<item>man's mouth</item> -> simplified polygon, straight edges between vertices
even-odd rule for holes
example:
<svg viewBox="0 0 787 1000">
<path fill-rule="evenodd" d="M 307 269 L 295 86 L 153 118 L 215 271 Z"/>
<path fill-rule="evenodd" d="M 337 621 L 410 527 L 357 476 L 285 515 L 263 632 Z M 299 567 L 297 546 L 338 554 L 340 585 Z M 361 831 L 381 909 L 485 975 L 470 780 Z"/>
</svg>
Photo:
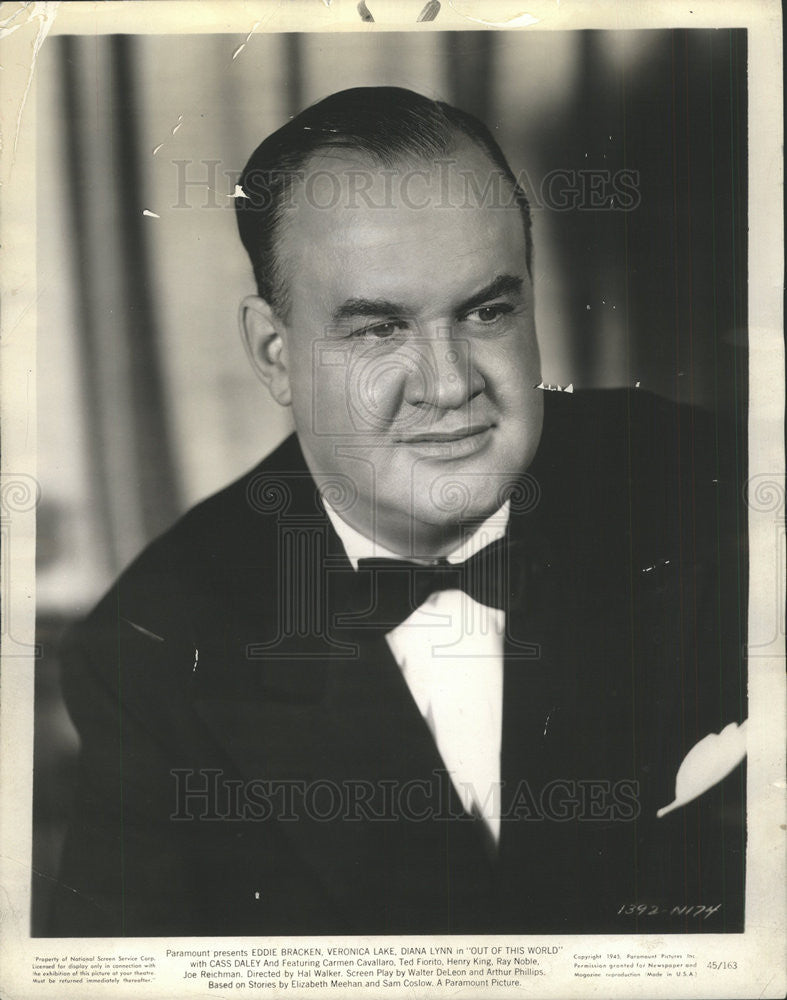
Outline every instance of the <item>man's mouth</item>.
<svg viewBox="0 0 787 1000">
<path fill-rule="evenodd" d="M 493 425 L 487 424 L 476 424 L 450 431 L 434 431 L 411 435 L 397 439 L 397 443 L 406 444 L 448 444 L 477 436 L 491 429 Z"/>
<path fill-rule="evenodd" d="M 440 463 L 466 459 L 483 451 L 491 441 L 495 424 L 475 424 L 451 430 L 433 431 L 409 435 L 396 440 L 399 446 L 407 449 L 412 455 Z"/>
</svg>

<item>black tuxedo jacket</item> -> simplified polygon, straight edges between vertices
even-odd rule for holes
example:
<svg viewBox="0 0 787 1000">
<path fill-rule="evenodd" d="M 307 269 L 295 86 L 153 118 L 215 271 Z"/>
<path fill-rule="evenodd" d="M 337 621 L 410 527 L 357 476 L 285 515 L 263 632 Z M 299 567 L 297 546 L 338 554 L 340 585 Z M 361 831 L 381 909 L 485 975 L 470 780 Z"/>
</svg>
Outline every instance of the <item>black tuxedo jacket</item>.
<svg viewBox="0 0 787 1000">
<path fill-rule="evenodd" d="M 430 734 L 383 637 L 353 645 L 330 612 L 331 574 L 352 571 L 317 496 L 294 436 L 241 480 L 196 507 L 134 562 L 89 617 L 71 632 L 64 654 L 64 695 L 82 740 L 78 791 L 50 925 L 52 935 L 92 935 L 728 931 L 743 930 L 745 807 L 742 765 L 690 803 L 658 820 L 656 810 L 674 800 L 677 767 L 697 740 L 745 718 L 744 639 L 747 552 L 740 545 L 740 442 L 706 417 L 638 392 L 546 393 L 545 431 L 536 458 L 513 498 L 509 534 L 524 555 L 512 569 L 524 582 L 521 597 L 507 608 L 504 677 L 502 833 L 496 850 L 483 823 L 462 811 Z"/>
</svg>

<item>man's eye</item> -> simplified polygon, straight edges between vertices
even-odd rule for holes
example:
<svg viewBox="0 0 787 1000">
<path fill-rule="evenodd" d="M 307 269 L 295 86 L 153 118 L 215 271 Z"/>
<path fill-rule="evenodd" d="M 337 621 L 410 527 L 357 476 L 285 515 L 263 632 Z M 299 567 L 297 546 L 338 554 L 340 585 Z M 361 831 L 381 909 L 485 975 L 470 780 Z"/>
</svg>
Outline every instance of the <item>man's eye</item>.
<svg viewBox="0 0 787 1000">
<path fill-rule="evenodd" d="M 503 316 L 512 312 L 513 308 L 509 303 L 497 303 L 480 307 L 467 314 L 466 319 L 479 322 L 486 325 L 491 325 Z"/>
<path fill-rule="evenodd" d="M 393 337 L 397 332 L 407 329 L 407 322 L 400 320 L 392 320 L 365 327 L 362 329 L 354 332 L 353 336 L 357 338 L 372 341 L 384 340 Z"/>
</svg>

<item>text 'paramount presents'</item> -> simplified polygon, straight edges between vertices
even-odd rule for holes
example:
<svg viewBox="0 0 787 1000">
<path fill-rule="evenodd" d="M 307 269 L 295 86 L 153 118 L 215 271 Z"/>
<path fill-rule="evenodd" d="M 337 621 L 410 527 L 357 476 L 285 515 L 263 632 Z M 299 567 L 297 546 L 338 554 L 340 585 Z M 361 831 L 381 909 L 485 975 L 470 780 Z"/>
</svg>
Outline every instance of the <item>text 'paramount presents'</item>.
<svg viewBox="0 0 787 1000">
<path fill-rule="evenodd" d="M 451 944 L 287 945 L 251 942 L 242 948 L 149 948 L 150 953 L 96 954 L 82 957 L 65 954 L 35 955 L 32 967 L 32 982 L 80 986 L 104 984 L 178 982 L 184 995 L 205 995 L 205 990 L 260 991 L 272 992 L 369 989 L 382 992 L 416 988 L 450 988 L 472 987 L 481 992 L 502 987 L 529 989 L 537 979 L 554 976 L 560 979 L 654 979 L 673 980 L 697 976 L 697 955 L 679 950 L 586 950 L 577 944 Z"/>
</svg>

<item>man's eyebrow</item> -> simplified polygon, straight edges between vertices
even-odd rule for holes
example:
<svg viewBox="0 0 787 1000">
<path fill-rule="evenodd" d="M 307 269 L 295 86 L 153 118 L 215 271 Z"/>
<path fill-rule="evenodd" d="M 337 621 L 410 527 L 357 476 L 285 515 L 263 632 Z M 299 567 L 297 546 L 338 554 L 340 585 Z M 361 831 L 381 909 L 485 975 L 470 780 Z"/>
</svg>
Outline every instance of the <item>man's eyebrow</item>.
<svg viewBox="0 0 787 1000">
<path fill-rule="evenodd" d="M 334 323 L 338 323 L 342 320 L 357 317 L 401 316 L 410 314 L 411 310 L 403 304 L 384 299 L 351 298 L 346 300 L 332 312 L 332 319 Z"/>
<path fill-rule="evenodd" d="M 520 293 L 524 282 L 524 278 L 513 275 L 498 275 L 486 286 L 461 303 L 456 310 L 457 315 L 463 314 L 490 300 L 503 295 Z"/>
<path fill-rule="evenodd" d="M 332 312 L 332 322 L 337 325 L 343 320 L 359 317 L 403 316 L 412 315 L 413 309 L 404 304 L 384 299 L 348 298 Z M 523 277 L 512 275 L 498 275 L 486 286 L 459 304 L 455 309 L 456 315 L 460 315 L 496 297 L 507 294 L 515 294 L 520 293 L 524 282 Z"/>
</svg>

